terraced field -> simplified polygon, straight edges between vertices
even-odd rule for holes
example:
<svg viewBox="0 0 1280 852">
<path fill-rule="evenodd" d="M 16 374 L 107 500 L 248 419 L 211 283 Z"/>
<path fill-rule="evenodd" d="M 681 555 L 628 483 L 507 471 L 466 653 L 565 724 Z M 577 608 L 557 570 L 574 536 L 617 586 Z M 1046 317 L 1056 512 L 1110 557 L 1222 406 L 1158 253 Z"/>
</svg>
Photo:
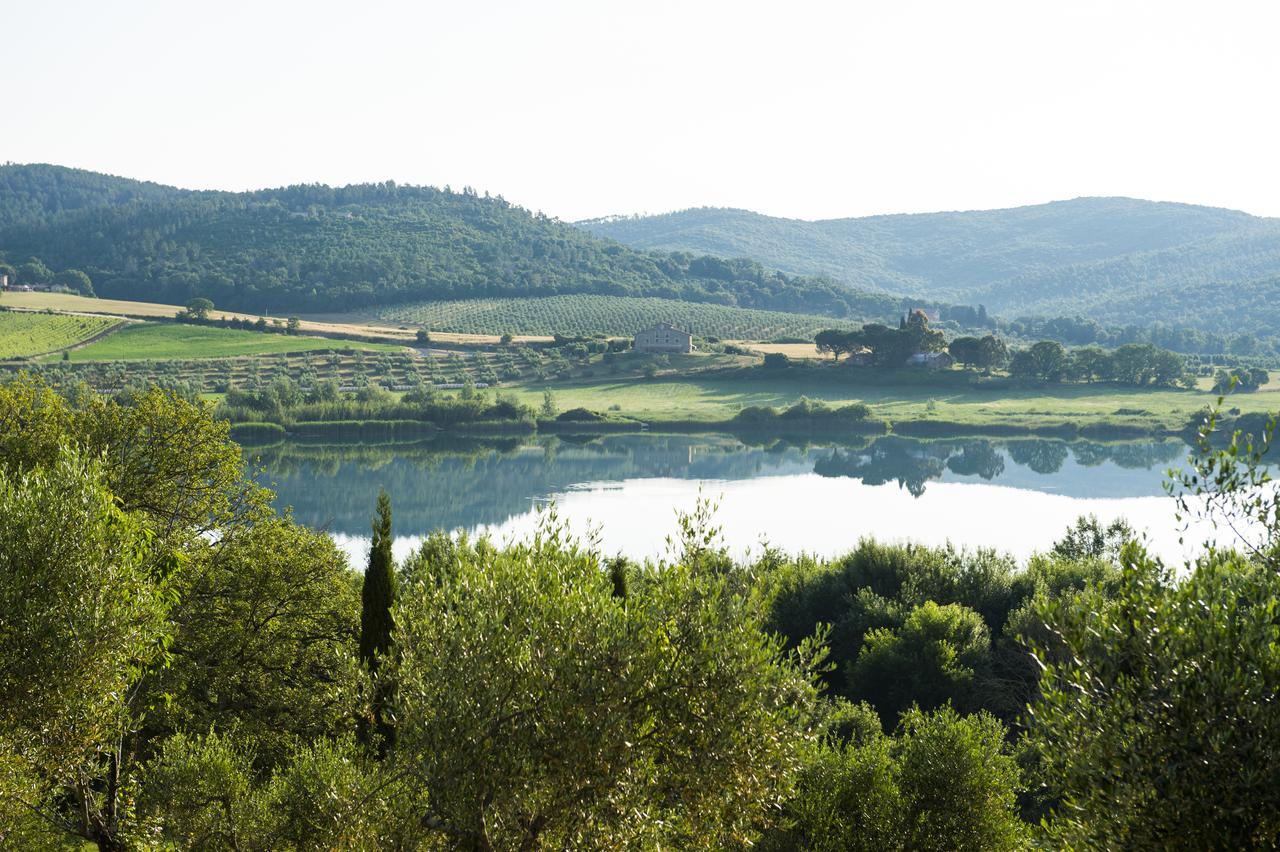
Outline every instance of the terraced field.
<svg viewBox="0 0 1280 852">
<path fill-rule="evenodd" d="M 31 357 L 62 350 L 98 335 L 121 323 L 119 319 L 70 315 L 5 311 L 0 313 L 0 360 Z"/>
<path fill-rule="evenodd" d="M 432 331 L 489 334 L 581 335 L 600 334 L 630 336 L 663 320 L 691 330 L 695 336 L 758 340 L 768 340 L 782 337 L 811 338 L 817 331 L 828 328 L 857 328 L 861 323 L 824 317 L 659 299 L 587 295 L 568 295 L 543 298 L 484 299 L 417 303 L 387 307 L 380 312 L 381 319 L 424 327 Z"/>
</svg>

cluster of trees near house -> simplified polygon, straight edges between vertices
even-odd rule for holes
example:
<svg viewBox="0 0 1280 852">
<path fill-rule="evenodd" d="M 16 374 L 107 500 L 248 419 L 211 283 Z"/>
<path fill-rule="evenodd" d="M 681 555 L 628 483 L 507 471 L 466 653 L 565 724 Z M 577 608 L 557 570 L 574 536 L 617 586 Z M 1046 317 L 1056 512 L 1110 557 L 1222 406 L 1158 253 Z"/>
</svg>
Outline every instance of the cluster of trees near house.
<svg viewBox="0 0 1280 852">
<path fill-rule="evenodd" d="M 96 296 L 90 277 L 79 269 L 69 268 L 56 273 L 37 257 L 31 257 L 14 265 L 5 261 L 4 255 L 0 253 L 0 275 L 7 276 L 10 285 L 49 286 L 60 288 L 83 296 L 92 297 Z"/>
<path fill-rule="evenodd" d="M 829 329 L 816 333 L 814 340 L 819 353 L 832 355 L 837 362 L 842 354 L 854 355 L 867 350 L 872 363 L 879 366 L 901 366 L 913 354 L 943 351 L 947 345 L 943 331 L 931 328 L 925 311 L 915 309 L 901 318 L 896 328 L 878 323 L 864 324 L 860 329 L 850 330 Z"/>
<path fill-rule="evenodd" d="M 1105 381 L 1140 387 L 1189 385 L 1194 379 L 1188 375 L 1186 360 L 1182 355 L 1147 343 L 1129 343 L 1109 351 L 1097 346 L 1068 349 L 1056 340 L 1043 340 L 1025 348 L 1013 349 L 995 335 L 955 337 L 948 344 L 942 331 L 930 328 L 928 317 L 923 311 L 915 310 L 903 318 L 897 329 L 879 324 L 867 324 L 856 330 L 823 330 L 814 337 L 817 350 L 839 362 L 840 355 L 857 355 L 876 366 L 902 366 L 914 354 L 946 351 L 957 364 L 989 373 L 995 369 L 1006 368 L 1011 378 L 1052 383 L 1067 381 L 1093 382 Z M 1266 371 L 1258 369 L 1248 374 L 1254 377 L 1265 376 Z"/>
<path fill-rule="evenodd" d="M 392 499 L 377 502 L 367 571 L 352 570 L 329 537 L 278 513 L 209 409 L 154 389 L 127 400 L 67 399 L 23 376 L 0 387 L 0 846 L 37 849 L 87 841 L 101 848 L 258 848 L 537 849 L 570 848 L 808 849 L 1263 848 L 1280 843 L 1280 763 L 1269 758 L 1280 732 L 1280 629 L 1273 606 L 1280 589 L 1280 526 L 1258 498 L 1259 448 L 1219 453 L 1201 445 L 1194 481 L 1228 486 L 1203 496 L 1222 513 L 1245 512 L 1263 532 L 1238 551 L 1217 551 L 1176 572 L 1147 555 L 1128 529 L 1085 520 L 1024 566 L 996 553 L 868 542 L 831 561 L 767 550 L 745 564 L 720 545 L 708 503 L 680 518 L 670 558 L 654 565 L 603 557 L 548 515 L 531 539 L 506 545 L 436 533 L 402 561 L 392 559 Z"/>
</svg>

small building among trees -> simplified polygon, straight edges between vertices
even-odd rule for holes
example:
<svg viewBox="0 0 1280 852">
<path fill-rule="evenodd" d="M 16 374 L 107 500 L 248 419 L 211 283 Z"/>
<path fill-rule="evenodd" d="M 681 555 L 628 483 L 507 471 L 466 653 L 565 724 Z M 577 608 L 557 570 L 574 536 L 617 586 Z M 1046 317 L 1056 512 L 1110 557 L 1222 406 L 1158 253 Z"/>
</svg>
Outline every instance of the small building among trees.
<svg viewBox="0 0 1280 852">
<path fill-rule="evenodd" d="M 954 363 L 954 358 L 946 352 L 939 351 L 913 353 L 908 358 L 906 362 L 908 366 L 919 366 L 931 369 L 945 369 L 951 367 Z"/>
<path fill-rule="evenodd" d="M 667 323 L 659 323 L 651 328 L 643 330 L 637 333 L 634 339 L 633 347 L 635 351 L 642 352 L 689 353 L 693 351 L 692 334 Z"/>
</svg>

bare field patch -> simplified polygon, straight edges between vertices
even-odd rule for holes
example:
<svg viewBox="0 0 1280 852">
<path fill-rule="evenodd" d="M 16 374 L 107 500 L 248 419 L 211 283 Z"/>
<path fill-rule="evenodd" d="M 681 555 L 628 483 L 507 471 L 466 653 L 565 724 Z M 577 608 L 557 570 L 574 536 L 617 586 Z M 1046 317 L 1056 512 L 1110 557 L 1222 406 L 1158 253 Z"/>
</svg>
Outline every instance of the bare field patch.
<svg viewBox="0 0 1280 852">
<path fill-rule="evenodd" d="M 817 359 L 825 357 L 817 351 L 815 343 L 759 343 L 748 341 L 724 341 L 762 354 L 782 354 L 794 359 Z"/>
</svg>

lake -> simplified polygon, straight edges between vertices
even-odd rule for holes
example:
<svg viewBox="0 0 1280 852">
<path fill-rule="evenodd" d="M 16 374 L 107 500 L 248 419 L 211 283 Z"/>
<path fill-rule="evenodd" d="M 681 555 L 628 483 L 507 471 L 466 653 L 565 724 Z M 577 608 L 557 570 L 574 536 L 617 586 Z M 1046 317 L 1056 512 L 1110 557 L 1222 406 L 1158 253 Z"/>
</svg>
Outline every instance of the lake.
<svg viewBox="0 0 1280 852">
<path fill-rule="evenodd" d="M 1021 557 L 1048 548 L 1079 515 L 1091 513 L 1106 521 L 1122 516 L 1148 537 L 1151 549 L 1167 559 L 1180 561 L 1189 551 L 1180 544 L 1172 499 L 1163 490 L 1169 467 L 1183 465 L 1189 446 L 1177 441 L 1110 443 L 1032 439 L 916 440 L 887 435 L 843 444 L 805 444 L 772 439 L 753 444 L 727 435 L 624 435 L 597 437 L 551 437 L 492 440 L 445 439 L 406 445 L 288 443 L 245 450 L 263 466 L 262 481 L 272 485 L 300 522 L 329 531 L 357 565 L 363 562 L 377 492 L 384 487 L 393 497 L 397 557 L 402 557 L 427 533 L 438 528 L 490 534 L 500 541 L 528 535 L 538 523 L 538 510 L 552 502 L 577 535 L 597 535 L 602 551 L 642 558 L 663 556 L 679 510 L 690 511 L 700 495 L 716 500 L 726 543 L 735 554 L 758 552 L 765 541 L 786 550 L 832 555 L 851 549 L 861 537 L 1000 548 Z M 1204 538 L 1198 528 L 1187 542 Z"/>
</svg>

